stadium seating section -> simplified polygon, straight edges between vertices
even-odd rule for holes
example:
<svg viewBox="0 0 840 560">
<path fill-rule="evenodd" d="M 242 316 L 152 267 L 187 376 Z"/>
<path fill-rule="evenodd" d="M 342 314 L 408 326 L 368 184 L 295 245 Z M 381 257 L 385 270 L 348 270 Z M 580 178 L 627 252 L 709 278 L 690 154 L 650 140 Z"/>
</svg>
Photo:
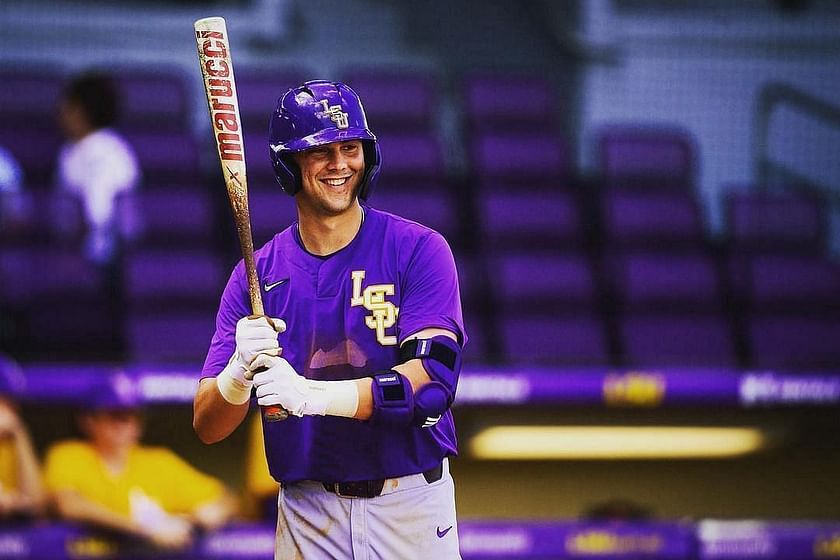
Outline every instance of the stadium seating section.
<svg viewBox="0 0 840 560">
<path fill-rule="evenodd" d="M 560 128 L 553 86 L 537 76 L 466 75 L 447 84 L 418 73 L 357 67 L 338 75 L 358 90 L 366 104 L 370 125 L 379 137 L 384 165 L 370 204 L 431 226 L 448 236 L 459 264 L 466 320 L 471 340 L 466 356 L 471 363 L 514 365 L 723 366 L 808 370 L 840 367 L 840 279 L 840 269 L 827 258 L 824 206 L 813 194 L 753 186 L 727 189 L 725 237 L 710 238 L 696 184 L 698 149 L 689 130 L 641 123 L 606 126 L 590 148 L 598 164 L 598 175 L 585 177 L 575 168 L 569 135 Z M 188 79 L 176 68 L 144 74 L 131 67 L 113 69 L 123 95 L 124 115 L 120 127 L 138 154 L 144 177 L 142 187 L 116 201 L 120 256 L 110 269 L 87 263 L 80 250 L 85 228 L 79 200 L 51 188 L 60 138 L 52 112 L 67 72 L 56 68 L 0 69 L 0 125 L 26 175 L 25 192 L 0 194 L 0 344 L 22 359 L 37 357 L 46 339 L 67 358 L 169 363 L 201 361 L 212 331 L 215 307 L 238 250 L 221 181 L 206 129 L 197 130 L 191 117 L 197 110 Z M 260 73 L 243 66 L 237 74 L 248 166 L 254 237 L 258 246 L 295 221 L 295 204 L 277 186 L 267 154 L 267 117 L 279 94 L 311 73 L 303 68 Z M 460 165 L 453 156 L 453 132 L 443 133 L 437 117 L 445 103 L 461 117 L 454 144 L 464 153 Z"/>
</svg>

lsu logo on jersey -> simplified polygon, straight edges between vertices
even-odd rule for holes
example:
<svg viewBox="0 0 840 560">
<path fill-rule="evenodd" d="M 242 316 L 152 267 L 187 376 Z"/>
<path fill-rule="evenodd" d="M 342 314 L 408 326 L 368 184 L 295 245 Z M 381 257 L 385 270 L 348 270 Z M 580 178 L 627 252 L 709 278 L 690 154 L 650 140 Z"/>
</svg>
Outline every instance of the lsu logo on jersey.
<svg viewBox="0 0 840 560">
<path fill-rule="evenodd" d="M 386 296 L 393 296 L 395 291 L 394 284 L 372 284 L 362 289 L 362 282 L 365 277 L 365 270 L 351 271 L 353 287 L 350 307 L 362 306 L 372 313 L 365 317 L 366 326 L 376 332 L 377 341 L 384 346 L 397 345 L 397 338 L 393 335 L 386 335 L 386 331 L 395 325 L 399 310 L 393 303 L 386 300 Z"/>
<path fill-rule="evenodd" d="M 328 116 L 332 121 L 336 123 L 336 127 L 340 129 L 345 129 L 349 127 L 348 113 L 342 111 L 341 105 L 329 105 L 327 100 L 325 99 L 318 102 L 322 106 L 324 110 L 319 116 Z"/>
</svg>

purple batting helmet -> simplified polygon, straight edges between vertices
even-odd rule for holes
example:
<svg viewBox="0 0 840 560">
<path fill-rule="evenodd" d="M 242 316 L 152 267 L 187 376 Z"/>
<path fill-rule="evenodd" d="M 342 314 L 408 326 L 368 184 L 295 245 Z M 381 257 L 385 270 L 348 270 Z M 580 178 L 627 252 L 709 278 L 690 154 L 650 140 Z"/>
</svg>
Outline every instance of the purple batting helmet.
<svg viewBox="0 0 840 560">
<path fill-rule="evenodd" d="M 359 197 L 364 200 L 370 195 L 379 169 L 381 157 L 376 138 L 368 128 L 365 113 L 358 95 L 344 83 L 321 80 L 314 80 L 289 90 L 280 98 L 271 118 L 269 126 L 269 147 L 276 178 L 285 192 L 294 196 L 301 188 L 300 170 L 292 157 L 293 153 L 330 143 L 351 140 L 362 140 L 365 168 L 359 190 Z"/>
</svg>

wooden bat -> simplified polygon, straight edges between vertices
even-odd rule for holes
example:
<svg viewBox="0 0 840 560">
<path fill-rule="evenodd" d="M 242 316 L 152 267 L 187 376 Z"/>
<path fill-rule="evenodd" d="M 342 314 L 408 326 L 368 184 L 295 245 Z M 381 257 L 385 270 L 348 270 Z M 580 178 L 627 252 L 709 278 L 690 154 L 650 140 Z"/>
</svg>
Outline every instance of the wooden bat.
<svg viewBox="0 0 840 560">
<path fill-rule="evenodd" d="M 243 256 L 252 314 L 262 316 L 264 312 L 258 276 L 256 270 L 250 220 L 243 136 L 229 43 L 225 20 L 221 17 L 211 17 L 197 20 L 194 25 L 199 61 L 209 108 L 209 112 L 223 175 L 233 214 Z M 282 407 L 271 406 L 263 408 L 264 418 L 269 421 L 284 420 L 289 414 Z"/>
</svg>

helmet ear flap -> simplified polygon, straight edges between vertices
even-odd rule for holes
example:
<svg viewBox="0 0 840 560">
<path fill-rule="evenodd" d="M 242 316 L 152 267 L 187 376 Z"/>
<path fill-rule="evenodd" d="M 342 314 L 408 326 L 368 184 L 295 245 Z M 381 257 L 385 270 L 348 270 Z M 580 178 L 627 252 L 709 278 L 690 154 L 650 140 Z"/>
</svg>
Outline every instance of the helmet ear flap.
<svg viewBox="0 0 840 560">
<path fill-rule="evenodd" d="M 272 161 L 275 173 L 275 176 L 283 191 L 290 195 L 294 196 L 299 190 L 302 184 L 300 169 L 292 153 L 286 153 L 278 156 L 272 154 Z"/>
<path fill-rule="evenodd" d="M 362 186 L 359 192 L 359 198 L 365 201 L 369 197 L 376 182 L 381 161 L 381 153 L 378 144 L 374 141 L 366 141 L 362 141 L 365 166 L 365 170 L 362 182 Z"/>
</svg>

